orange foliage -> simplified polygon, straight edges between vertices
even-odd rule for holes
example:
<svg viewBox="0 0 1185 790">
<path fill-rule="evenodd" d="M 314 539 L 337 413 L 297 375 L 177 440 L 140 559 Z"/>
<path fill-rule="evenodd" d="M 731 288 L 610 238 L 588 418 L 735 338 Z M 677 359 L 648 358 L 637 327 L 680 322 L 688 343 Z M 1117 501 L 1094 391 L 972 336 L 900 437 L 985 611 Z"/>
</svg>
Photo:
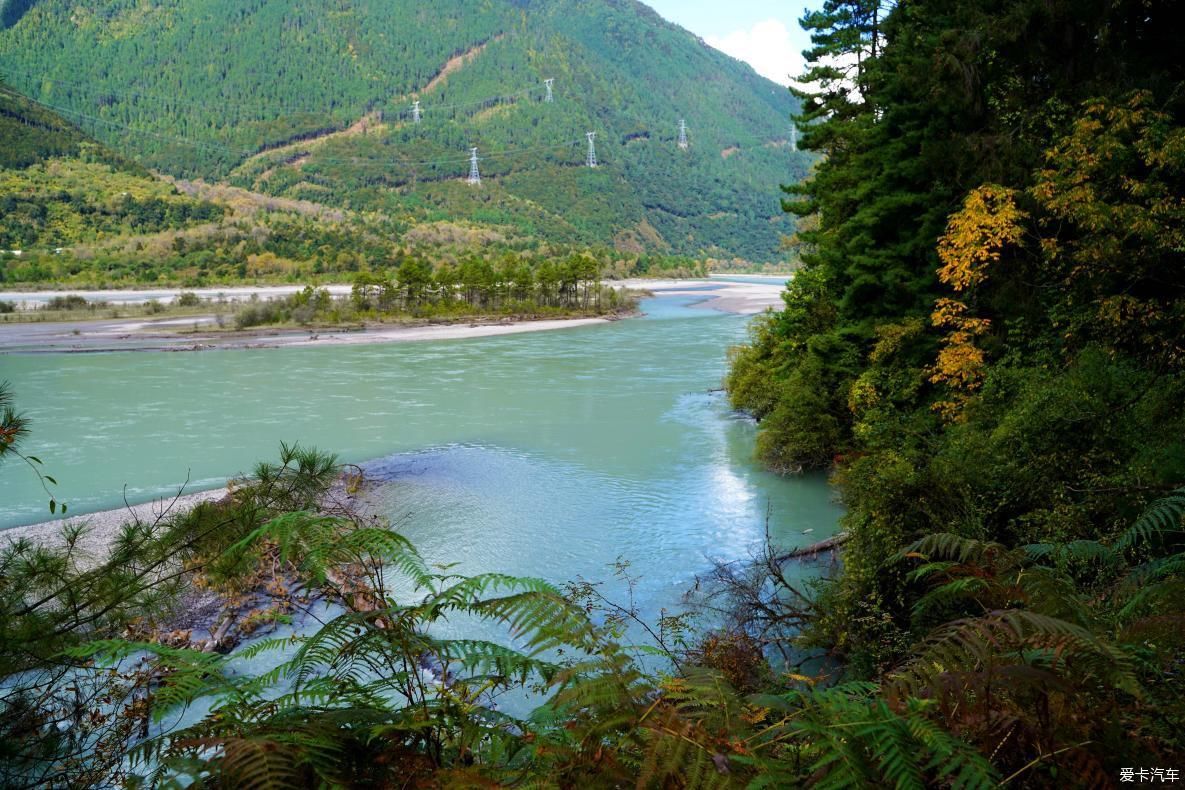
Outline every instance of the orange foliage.
<svg viewBox="0 0 1185 790">
<path fill-rule="evenodd" d="M 963 207 L 950 218 L 946 232 L 939 242 L 938 251 L 942 265 L 937 272 L 940 280 L 958 293 L 982 284 L 987 278 L 990 265 L 999 261 L 1003 250 L 1020 242 L 1027 214 L 1016 205 L 1014 191 L 997 185 L 986 184 L 971 191 L 964 201 Z M 937 301 L 931 317 L 932 326 L 949 330 L 929 378 L 932 383 L 945 385 L 956 394 L 954 398 L 936 404 L 934 408 L 949 420 L 958 420 L 963 405 L 972 392 L 982 385 L 985 357 L 975 340 L 990 329 L 990 320 L 972 316 L 967 305 L 961 301 L 944 298 Z"/>
<path fill-rule="evenodd" d="M 950 218 L 946 232 L 939 242 L 938 253 L 943 264 L 938 271 L 939 279 L 959 292 L 983 282 L 987 278 L 986 267 L 1000 259 L 1001 251 L 1007 246 L 1016 244 L 1020 241 L 1026 213 L 1017 207 L 1013 190 L 987 183 L 970 192 L 964 202 L 962 209 Z"/>
</svg>

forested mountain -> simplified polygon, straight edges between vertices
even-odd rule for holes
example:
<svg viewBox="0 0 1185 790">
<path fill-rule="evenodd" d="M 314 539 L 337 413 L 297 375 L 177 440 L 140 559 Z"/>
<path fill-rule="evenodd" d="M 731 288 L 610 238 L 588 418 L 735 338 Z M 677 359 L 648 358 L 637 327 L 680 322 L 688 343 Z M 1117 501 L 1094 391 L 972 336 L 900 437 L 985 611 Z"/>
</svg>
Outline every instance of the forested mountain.
<svg viewBox="0 0 1185 790">
<path fill-rule="evenodd" d="M 77 287 L 116 287 L 153 282 L 191 287 L 245 282 L 311 282 L 320 279 L 352 279 L 359 273 L 389 276 L 410 258 L 447 269 L 466 262 L 484 271 L 494 264 L 536 267 L 571 254 L 588 255 L 581 245 L 549 245 L 519 228 L 494 229 L 475 223 L 440 220 L 419 223 L 380 212 L 357 212 L 308 201 L 271 196 L 235 187 L 158 176 L 107 148 L 54 112 L 0 85 L 0 216 L 0 285 L 17 286 L 56 284 Z M 601 275 L 618 277 L 651 272 L 682 276 L 703 272 L 703 262 L 668 254 L 648 255 L 599 249 L 595 255 Z"/>
<path fill-rule="evenodd" d="M 171 185 L 152 176 L 147 170 L 111 151 L 56 114 L 25 99 L 0 82 L 0 138 L 5 142 L 0 151 L 0 249 L 22 251 L 32 248 L 57 248 L 63 245 L 123 235 L 153 233 L 192 226 L 224 216 L 222 207 L 182 195 Z M 38 262 L 10 253 L 11 266 L 0 265 L 0 283 L 10 279 L 38 279 Z"/>
<path fill-rule="evenodd" d="M 341 0 L 330 4 L 310 2 L 187 0 L 147 3 L 130 0 L 84 4 L 69 0 L 9 1 L 0 15 L 0 74 L 26 95 L 53 107 L 114 148 L 168 174 L 219 180 L 271 194 L 357 209 L 380 210 L 415 221 L 449 218 L 506 226 L 552 241 L 766 261 L 778 259 L 780 239 L 794 228 L 777 208 L 777 185 L 804 177 L 811 159 L 787 145 L 794 100 L 787 92 L 635 2 L 509 2 Z M 469 147 L 478 147 L 483 183 L 479 189 L 466 186 Z M 596 132 L 598 169 L 585 168 L 587 131 Z M 682 151 L 676 145 L 680 118 L 687 119 L 690 147 Z M 554 102 L 545 102 L 547 78 L 554 79 Z M 422 122 L 413 122 L 411 105 L 421 101 Z"/>
<path fill-rule="evenodd" d="M 0 169 L 20 169 L 57 157 L 80 157 L 84 155 L 103 160 L 122 169 L 145 172 L 92 140 L 57 114 L 29 101 L 0 80 L 0 139 L 5 143 L 0 150 Z"/>
</svg>

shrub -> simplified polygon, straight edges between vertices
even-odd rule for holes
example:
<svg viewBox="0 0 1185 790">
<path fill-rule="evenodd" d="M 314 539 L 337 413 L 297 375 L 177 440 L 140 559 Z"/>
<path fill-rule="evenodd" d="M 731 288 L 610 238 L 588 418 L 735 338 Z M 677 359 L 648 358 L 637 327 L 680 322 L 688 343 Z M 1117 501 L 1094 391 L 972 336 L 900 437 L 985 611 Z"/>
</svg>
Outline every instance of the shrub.
<svg viewBox="0 0 1185 790">
<path fill-rule="evenodd" d="M 292 312 L 292 319 L 297 323 L 303 326 L 309 324 L 314 320 L 316 313 L 315 309 L 311 304 L 306 304 L 295 308 Z"/>
<path fill-rule="evenodd" d="M 75 294 L 68 294 L 70 295 L 56 296 L 51 298 L 46 304 L 44 309 L 49 310 L 75 310 L 84 309 L 88 307 L 90 303 L 82 296 Z"/>
<path fill-rule="evenodd" d="M 253 303 L 242 310 L 236 315 L 236 327 L 241 329 L 264 325 L 282 323 L 288 319 L 288 313 L 286 309 L 286 303 L 282 301 L 271 300 L 271 301 Z"/>
</svg>

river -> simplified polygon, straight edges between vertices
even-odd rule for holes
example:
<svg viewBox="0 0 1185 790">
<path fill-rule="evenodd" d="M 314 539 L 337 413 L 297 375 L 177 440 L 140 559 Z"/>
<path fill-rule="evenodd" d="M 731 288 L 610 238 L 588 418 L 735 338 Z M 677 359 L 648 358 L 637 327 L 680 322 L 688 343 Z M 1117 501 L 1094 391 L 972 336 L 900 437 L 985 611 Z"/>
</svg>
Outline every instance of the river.
<svg viewBox="0 0 1185 790">
<path fill-rule="evenodd" d="M 355 346 L 208 351 L 195 353 L 11 354 L 0 356 L 0 379 L 12 382 L 18 406 L 33 422 L 25 450 L 39 456 L 59 483 L 57 493 L 77 514 L 117 506 L 125 497 L 134 503 L 174 492 L 188 477 L 191 490 L 220 486 L 229 474 L 248 472 L 255 461 L 275 458 L 280 441 L 298 441 L 340 454 L 386 482 L 380 496 L 387 514 L 432 562 L 456 562 L 460 572 L 496 571 L 556 580 L 607 578 L 615 558 L 628 557 L 641 581 L 640 605 L 650 613 L 673 605 L 711 558 L 737 559 L 760 543 L 766 526 L 782 546 L 802 545 L 833 534 L 839 511 L 823 476 L 781 477 L 763 471 L 753 460 L 754 425 L 731 411 L 719 388 L 728 346 L 743 339 L 748 318 L 688 306 L 701 297 L 684 294 L 645 300 L 645 318 L 538 333 L 476 339 Z M 0 529 L 45 519 L 47 502 L 31 473 L 12 462 L 0 471 Z"/>
</svg>

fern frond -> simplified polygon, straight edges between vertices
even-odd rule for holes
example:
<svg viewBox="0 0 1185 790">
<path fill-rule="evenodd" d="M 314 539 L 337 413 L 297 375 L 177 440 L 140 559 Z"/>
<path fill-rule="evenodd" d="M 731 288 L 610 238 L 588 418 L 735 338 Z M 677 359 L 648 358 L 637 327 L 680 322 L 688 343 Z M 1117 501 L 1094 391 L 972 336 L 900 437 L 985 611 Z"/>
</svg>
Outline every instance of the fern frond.
<svg viewBox="0 0 1185 790">
<path fill-rule="evenodd" d="M 292 750 L 273 740 L 265 738 L 238 738 L 215 742 L 184 744 L 187 748 L 194 747 L 217 748 L 221 753 L 218 758 L 210 761 L 210 766 L 222 785 L 250 790 L 287 790 L 304 784 Z"/>
<path fill-rule="evenodd" d="M 971 746 L 943 729 L 925 715 L 930 703 L 915 699 L 907 700 L 903 710 L 895 711 L 878 693 L 878 687 L 865 684 L 845 684 L 832 688 L 795 692 L 790 702 L 805 714 L 791 720 L 788 727 L 805 738 L 804 745 L 813 759 L 810 769 L 818 787 L 888 786 L 899 788 L 921 788 L 938 785 L 986 790 L 997 786 L 999 779 L 989 762 Z"/>
<path fill-rule="evenodd" d="M 153 718 L 159 721 L 178 708 L 186 706 L 204 696 L 219 695 L 240 701 L 249 691 L 249 683 L 242 679 L 229 677 L 225 671 L 226 658 L 221 655 L 153 643 L 116 640 L 96 640 L 68 650 L 66 654 L 75 658 L 96 660 L 100 665 L 114 666 L 125 660 L 139 656 L 153 656 L 154 673 L 161 678 L 161 683 L 153 692 Z"/>
<path fill-rule="evenodd" d="M 914 742 L 919 743 L 932 758 L 923 770 L 941 782 L 948 782 L 954 788 L 963 788 L 967 790 L 989 790 L 998 787 L 999 777 L 989 761 L 973 747 L 943 729 L 924 715 L 921 700 L 910 700 L 909 711 L 904 721 Z"/>
<path fill-rule="evenodd" d="M 420 554 L 403 535 L 388 529 L 365 527 L 338 531 L 331 539 L 311 548 L 303 561 L 311 568 L 322 569 L 345 564 L 367 556 L 382 559 L 384 563 L 397 569 L 413 582 L 417 589 L 425 589 L 430 587 L 435 577 Z"/>
<path fill-rule="evenodd" d="M 517 651 L 490 641 L 466 639 L 436 640 L 428 639 L 428 651 L 439 657 L 446 667 L 457 667 L 465 671 L 467 678 L 476 673 L 525 682 L 533 675 L 548 680 L 560 669 L 556 664 L 526 656 Z"/>
<path fill-rule="evenodd" d="M 290 637 L 276 638 L 262 639 L 239 648 L 235 652 L 236 658 L 243 660 L 251 660 L 265 653 L 284 649 L 297 643 L 297 639 Z"/>
<path fill-rule="evenodd" d="M 932 533 L 915 542 L 904 551 L 901 556 L 918 555 L 928 559 L 934 558 L 953 561 L 963 565 L 970 562 L 983 563 L 989 561 L 992 556 L 1006 552 L 1007 548 L 998 543 L 977 540 L 950 533 Z"/>
<path fill-rule="evenodd" d="M 1155 612 L 1179 610 L 1180 602 L 1185 600 L 1185 576 L 1173 575 L 1166 578 L 1159 578 L 1152 576 L 1132 593 L 1118 610 L 1117 615 L 1121 621 L 1127 621 L 1135 617 Z M 1179 573 L 1179 568 L 1171 569 Z"/>
<path fill-rule="evenodd" d="M 1167 496 L 1157 500 L 1150 504 L 1136 521 L 1120 536 L 1115 545 L 1117 551 L 1126 552 L 1138 546 L 1152 543 L 1155 538 L 1161 538 L 1171 533 L 1179 533 L 1185 530 L 1185 488 L 1179 488 Z"/>
<path fill-rule="evenodd" d="M 589 731 L 589 735 L 611 731 L 635 719 L 648 703 L 647 699 L 653 688 L 645 679 L 631 658 L 623 653 L 613 651 L 576 662 L 558 671 L 552 678 L 551 685 L 554 691 L 547 703 L 532 713 L 531 720 L 540 724 L 562 721 L 566 716 L 575 716 L 586 712 L 594 716 L 594 724 Z"/>
<path fill-rule="evenodd" d="M 1031 544 L 1023 547 L 1026 554 L 1031 560 L 1049 562 L 1060 565 L 1070 562 L 1076 562 L 1085 564 L 1096 563 L 1106 566 L 1114 566 L 1120 561 L 1113 548 L 1095 540 L 1077 540 L 1062 544 Z"/>
<path fill-rule="evenodd" d="M 935 633 L 908 664 L 890 679 L 890 686 L 899 697 L 948 694 L 951 690 L 949 680 L 963 674 L 969 679 L 977 679 L 986 670 L 1019 663 L 1049 655 L 1055 656 L 1063 673 L 1071 663 L 1075 674 L 1093 676 L 1138 697 L 1142 693 L 1127 654 L 1103 641 L 1081 626 L 1037 613 L 1023 610 L 1004 610 L 989 613 L 985 616 L 954 621 Z"/>
<path fill-rule="evenodd" d="M 918 619 L 930 612 L 935 611 L 967 599 L 974 599 L 976 595 L 986 591 L 990 584 L 988 580 L 980 577 L 972 576 L 966 576 L 954 580 L 935 588 L 919 598 L 912 607 L 913 616 Z"/>
<path fill-rule="evenodd" d="M 1093 618 L 1090 607 L 1083 599 L 1076 585 L 1063 574 L 1050 568 L 1038 566 L 1026 569 L 1018 574 L 1017 583 L 1023 593 L 1028 608 L 1039 614 L 1085 627 L 1090 627 Z"/>
<path fill-rule="evenodd" d="M 588 644 L 593 635 L 593 629 L 585 611 L 568 600 L 553 586 L 541 580 L 493 574 L 484 574 L 461 580 L 428 597 L 423 604 L 427 620 L 432 621 L 451 611 L 464 612 L 505 624 L 517 635 L 525 637 L 528 648 L 536 651 L 567 645 Z M 486 597 L 492 592 L 505 592 L 509 594 L 494 597 Z"/>
<path fill-rule="evenodd" d="M 1160 649 L 1185 647 L 1185 614 L 1169 614 L 1145 617 L 1129 623 L 1120 633 L 1120 640 L 1126 643 L 1139 645 L 1143 647 L 1153 642 Z"/>
</svg>

